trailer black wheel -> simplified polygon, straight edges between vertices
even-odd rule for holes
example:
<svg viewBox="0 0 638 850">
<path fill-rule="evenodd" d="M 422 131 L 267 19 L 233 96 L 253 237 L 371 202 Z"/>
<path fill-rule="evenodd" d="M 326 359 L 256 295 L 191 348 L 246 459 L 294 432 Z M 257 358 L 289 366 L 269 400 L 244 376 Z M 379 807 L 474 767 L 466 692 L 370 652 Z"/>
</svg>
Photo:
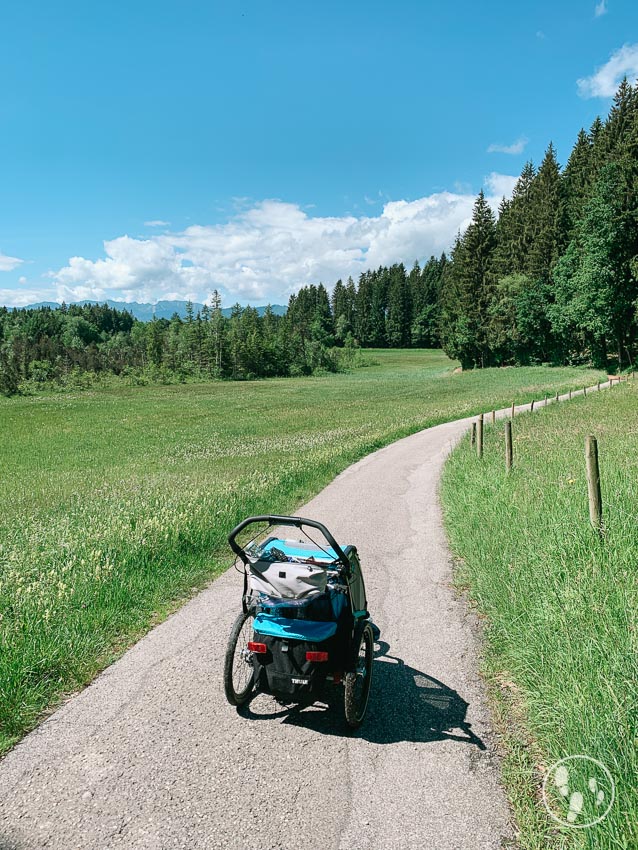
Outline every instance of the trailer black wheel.
<svg viewBox="0 0 638 850">
<path fill-rule="evenodd" d="M 254 682 L 254 668 L 252 660 L 252 654 L 248 648 L 248 642 L 253 639 L 253 624 L 255 613 L 254 609 L 250 609 L 247 613 L 242 612 L 235 621 L 232 628 L 225 657 L 224 670 L 224 686 L 226 697 L 232 705 L 239 706 L 245 703 L 250 697 Z"/>
<path fill-rule="evenodd" d="M 373 633 L 370 623 L 366 622 L 362 629 L 357 630 L 355 641 L 354 670 L 346 673 L 345 680 L 345 715 L 348 725 L 352 728 L 357 728 L 363 721 L 367 708 L 371 684 L 374 643 Z"/>
</svg>

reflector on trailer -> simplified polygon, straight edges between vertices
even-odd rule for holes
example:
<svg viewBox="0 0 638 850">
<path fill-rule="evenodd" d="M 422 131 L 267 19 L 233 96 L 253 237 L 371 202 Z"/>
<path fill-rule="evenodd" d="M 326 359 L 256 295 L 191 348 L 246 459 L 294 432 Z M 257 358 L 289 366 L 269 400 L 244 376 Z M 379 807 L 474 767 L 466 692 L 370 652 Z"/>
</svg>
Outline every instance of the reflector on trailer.
<svg viewBox="0 0 638 850">
<path fill-rule="evenodd" d="M 306 660 L 313 662 L 324 662 L 328 661 L 329 656 L 328 652 L 322 651 L 306 651 Z"/>
<path fill-rule="evenodd" d="M 247 645 L 248 646 L 248 650 L 256 654 L 265 654 L 267 651 L 267 647 L 265 643 L 249 641 Z"/>
</svg>

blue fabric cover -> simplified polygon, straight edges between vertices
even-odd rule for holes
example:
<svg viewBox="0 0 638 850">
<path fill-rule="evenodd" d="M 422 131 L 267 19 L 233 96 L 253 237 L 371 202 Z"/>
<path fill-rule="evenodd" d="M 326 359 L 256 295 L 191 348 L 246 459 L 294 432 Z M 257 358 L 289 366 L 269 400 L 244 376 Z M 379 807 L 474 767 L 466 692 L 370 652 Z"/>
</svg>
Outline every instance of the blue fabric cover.
<svg viewBox="0 0 638 850">
<path fill-rule="evenodd" d="M 334 635 L 337 629 L 337 622 L 324 622 L 305 620 L 297 620 L 260 613 L 255 618 L 253 629 L 259 634 L 295 640 L 302 640 L 316 643 L 326 640 Z"/>
<path fill-rule="evenodd" d="M 290 557 L 308 558 L 313 557 L 319 560 L 325 560 L 329 557 L 333 559 L 337 557 L 333 549 L 327 545 L 322 549 L 316 548 L 309 544 L 300 543 L 296 546 L 293 542 L 274 538 L 266 543 L 263 548 L 263 552 L 267 552 L 274 547 L 280 550 Z"/>
</svg>

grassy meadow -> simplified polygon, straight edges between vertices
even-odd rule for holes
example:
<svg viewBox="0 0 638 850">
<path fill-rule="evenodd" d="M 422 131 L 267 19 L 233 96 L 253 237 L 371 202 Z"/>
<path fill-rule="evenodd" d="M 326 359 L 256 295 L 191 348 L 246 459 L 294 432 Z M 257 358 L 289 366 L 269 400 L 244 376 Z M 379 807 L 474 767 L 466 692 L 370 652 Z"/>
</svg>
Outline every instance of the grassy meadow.
<svg viewBox="0 0 638 850">
<path fill-rule="evenodd" d="M 505 474 L 503 423 L 486 428 L 484 458 L 480 462 L 465 439 L 454 452 L 445 469 L 442 490 L 447 530 L 454 552 L 459 556 L 458 577 L 484 616 L 486 640 L 485 666 L 508 751 L 504 775 L 519 823 L 522 848 L 595 848 L 601 850 L 629 850 L 638 846 L 638 384 L 630 383 L 516 417 L 513 424 L 515 460 L 511 474 Z M 582 753 L 606 764 L 616 783 L 616 800 L 607 818 L 590 828 L 561 827 L 548 817 L 541 802 L 540 785 L 544 771 L 561 758 Z M 605 532 L 602 541 L 589 525 L 584 442 L 589 433 L 598 437 Z M 573 773 L 573 788 L 584 791 L 583 813 L 575 821 L 601 813 L 587 784 L 589 775 Z M 551 804 L 560 807 L 560 799 L 554 787 Z"/>
<path fill-rule="evenodd" d="M 455 364 L 438 351 L 372 351 L 376 364 L 344 374 L 298 379 L 121 388 L 0 400 L 0 753 L 9 747 L 65 694 L 82 686 L 145 631 L 223 569 L 230 561 L 225 535 L 242 517 L 254 513 L 289 513 L 356 459 L 395 439 L 432 424 L 596 381 L 600 373 L 576 368 L 526 368 L 454 373 Z"/>
</svg>

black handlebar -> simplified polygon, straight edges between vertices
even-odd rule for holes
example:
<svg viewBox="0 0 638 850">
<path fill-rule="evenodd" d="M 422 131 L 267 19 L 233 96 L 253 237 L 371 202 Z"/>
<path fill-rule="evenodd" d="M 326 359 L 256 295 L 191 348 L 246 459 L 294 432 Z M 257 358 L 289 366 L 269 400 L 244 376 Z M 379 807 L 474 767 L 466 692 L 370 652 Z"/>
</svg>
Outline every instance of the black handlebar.
<svg viewBox="0 0 638 850">
<path fill-rule="evenodd" d="M 320 531 L 343 565 L 347 567 L 349 562 L 346 556 L 327 528 L 320 522 L 299 517 L 268 515 L 261 515 L 247 518 L 237 525 L 229 535 L 228 541 L 233 552 L 242 560 L 244 564 L 248 564 L 249 560 L 245 552 L 236 541 L 237 535 L 250 524 L 266 522 L 270 525 L 291 526 L 300 529 L 304 526 L 312 527 Z"/>
</svg>

